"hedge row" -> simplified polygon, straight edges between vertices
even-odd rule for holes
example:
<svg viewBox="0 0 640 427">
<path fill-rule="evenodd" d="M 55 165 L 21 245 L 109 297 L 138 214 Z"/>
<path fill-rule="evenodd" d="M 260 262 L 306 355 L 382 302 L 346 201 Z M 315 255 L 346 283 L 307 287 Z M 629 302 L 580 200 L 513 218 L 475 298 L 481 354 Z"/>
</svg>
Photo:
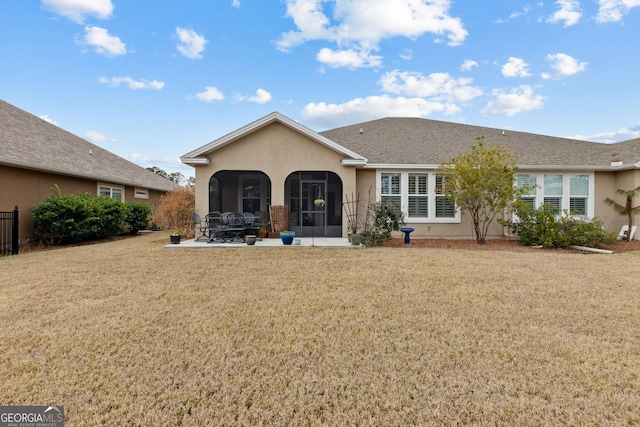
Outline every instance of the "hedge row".
<svg viewBox="0 0 640 427">
<path fill-rule="evenodd" d="M 597 219 L 590 220 L 573 216 L 566 211 L 559 215 L 559 210 L 548 205 L 544 205 L 537 209 L 533 209 L 529 204 L 519 201 L 514 204 L 514 211 L 519 219 L 518 221 L 501 221 L 501 223 L 509 228 L 518 236 L 520 244 L 528 246 L 541 245 L 548 247 L 558 247 L 562 248 L 574 245 L 596 247 L 601 244 L 610 244 L 616 241 L 616 234 L 604 230 L 602 222 Z"/>
<path fill-rule="evenodd" d="M 94 197 L 88 193 L 66 196 L 62 196 L 59 190 L 54 189 L 54 193 L 41 203 L 33 208 L 33 228 L 36 236 L 48 245 L 61 245 L 97 239 L 121 234 L 126 231 L 133 233 L 148 228 L 151 209 L 148 205 L 138 202 L 131 202 L 123 203 L 117 200 L 106 197 Z"/>
</svg>

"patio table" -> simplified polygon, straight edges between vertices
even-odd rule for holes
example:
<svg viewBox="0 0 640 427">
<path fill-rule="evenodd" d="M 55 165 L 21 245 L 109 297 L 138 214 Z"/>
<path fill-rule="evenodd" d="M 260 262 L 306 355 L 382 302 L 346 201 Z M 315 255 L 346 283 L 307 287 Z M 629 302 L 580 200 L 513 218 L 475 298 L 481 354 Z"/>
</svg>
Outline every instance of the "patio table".
<svg viewBox="0 0 640 427">
<path fill-rule="evenodd" d="M 235 212 L 227 212 L 223 213 L 217 212 L 206 215 L 209 231 L 209 239 L 206 243 L 245 242 L 245 237 L 248 230 L 254 230 L 254 224 L 255 216 L 251 214 Z"/>
</svg>

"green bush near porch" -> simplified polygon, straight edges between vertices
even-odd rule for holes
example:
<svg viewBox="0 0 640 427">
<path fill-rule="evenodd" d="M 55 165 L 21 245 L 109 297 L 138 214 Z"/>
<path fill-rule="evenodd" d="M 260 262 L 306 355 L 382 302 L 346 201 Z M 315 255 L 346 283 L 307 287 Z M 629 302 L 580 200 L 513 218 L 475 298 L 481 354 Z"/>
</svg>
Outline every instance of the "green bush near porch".
<svg viewBox="0 0 640 427">
<path fill-rule="evenodd" d="M 574 245 L 590 247 L 595 247 L 599 244 L 610 244 L 615 242 L 616 234 L 604 230 L 601 221 L 597 219 L 589 220 L 575 217 L 570 215 L 565 210 L 564 215 L 557 216 L 558 210 L 548 205 L 544 205 L 537 209 L 533 209 L 529 204 L 519 201 L 514 204 L 514 213 L 518 216 L 518 221 L 501 221 L 518 236 L 520 245 L 531 246 L 540 245 L 548 247 L 557 247 L 562 248 Z"/>
</svg>

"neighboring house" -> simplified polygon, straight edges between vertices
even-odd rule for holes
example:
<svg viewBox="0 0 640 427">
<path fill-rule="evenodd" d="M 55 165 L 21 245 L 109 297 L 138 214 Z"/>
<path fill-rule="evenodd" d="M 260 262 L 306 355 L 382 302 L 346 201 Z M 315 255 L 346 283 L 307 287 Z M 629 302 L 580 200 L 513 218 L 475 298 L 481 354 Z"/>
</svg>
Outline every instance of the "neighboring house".
<svg viewBox="0 0 640 427">
<path fill-rule="evenodd" d="M 640 186 L 640 138 L 612 145 L 416 118 L 386 118 L 321 132 L 316 132 L 278 113 L 274 112 L 182 156 L 181 161 L 196 168 L 196 211 L 202 215 L 212 211 L 267 211 L 269 205 L 286 205 L 289 212 L 289 229 L 301 236 L 345 236 L 349 220 L 346 213 L 355 209 L 343 209 L 343 204 L 359 197 L 358 222 L 364 223 L 367 203 L 382 199 L 398 204 L 405 213 L 407 225 L 415 228 L 412 237 L 451 238 L 473 238 L 473 229 L 469 217 L 451 205 L 443 192 L 443 181 L 437 173 L 438 165 L 468 150 L 483 135 L 485 145 L 500 145 L 516 156 L 519 168 L 517 183 L 532 183 L 538 187 L 525 198 L 536 206 L 548 203 L 589 218 L 597 217 L 603 220 L 606 228 L 618 232 L 626 220 L 603 202 L 607 197 L 616 198 L 615 189 L 632 189 Z M 499 238 L 505 235 L 504 228 L 495 222 L 487 233 L 487 238 Z M 322 207 L 313 203 L 318 197 L 326 201 Z"/>
<path fill-rule="evenodd" d="M 62 129 L 12 105 L 0 100 L 0 211 L 10 211 L 19 206 L 20 238 L 33 238 L 31 208 L 46 199 L 51 193 L 51 189 L 57 185 L 64 195 L 83 193 L 106 196 L 124 201 L 139 201 L 153 206 L 157 204 L 161 195 L 175 188 L 176 184 Z"/>
</svg>

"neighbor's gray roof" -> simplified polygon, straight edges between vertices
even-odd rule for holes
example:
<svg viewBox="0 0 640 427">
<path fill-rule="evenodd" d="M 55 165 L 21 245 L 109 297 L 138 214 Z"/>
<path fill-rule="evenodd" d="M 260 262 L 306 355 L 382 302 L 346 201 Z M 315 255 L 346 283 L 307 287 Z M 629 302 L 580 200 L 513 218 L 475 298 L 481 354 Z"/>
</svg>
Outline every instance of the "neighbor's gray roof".
<svg viewBox="0 0 640 427">
<path fill-rule="evenodd" d="M 177 186 L 170 181 L 66 131 L 0 99 L 0 164 L 28 169 L 37 170 L 116 184 L 134 186 L 163 191 L 173 190 Z"/>
<path fill-rule="evenodd" d="M 321 132 L 320 134 L 367 158 L 369 166 L 376 167 L 383 165 L 437 165 L 467 151 L 473 145 L 477 143 L 476 138 L 484 135 L 485 145 L 498 145 L 507 148 L 511 154 L 517 156 L 516 162 L 520 167 L 549 168 L 556 166 L 567 168 L 586 168 L 596 170 L 611 170 L 615 154 L 618 154 L 625 167 L 639 167 L 636 163 L 640 161 L 640 139 L 614 144 L 605 144 L 505 130 L 491 128 L 417 118 L 385 118 Z"/>
</svg>

